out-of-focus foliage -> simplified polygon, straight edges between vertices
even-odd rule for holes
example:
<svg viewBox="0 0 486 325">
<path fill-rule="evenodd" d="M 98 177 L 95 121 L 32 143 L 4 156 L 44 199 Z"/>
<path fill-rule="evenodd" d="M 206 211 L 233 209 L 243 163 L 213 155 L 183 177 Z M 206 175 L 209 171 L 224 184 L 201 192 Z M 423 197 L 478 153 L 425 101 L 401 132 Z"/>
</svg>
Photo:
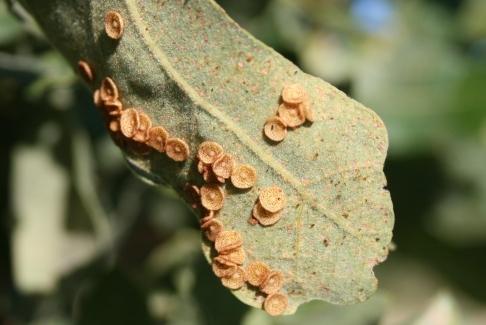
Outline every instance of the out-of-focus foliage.
<svg viewBox="0 0 486 325">
<path fill-rule="evenodd" d="M 377 269 L 380 291 L 364 304 L 342 307 L 315 302 L 302 306 L 295 316 L 271 318 L 259 311 L 246 308 L 223 289 L 202 258 L 196 220 L 170 191 L 159 193 L 137 180 L 128 171 L 117 149 L 107 137 L 102 120 L 92 105 L 90 95 L 18 6 L 0 2 L 0 167 L 0 321 L 10 324 L 154 324 L 359 324 L 486 324 L 486 106 L 486 6 L 484 0 L 339 0 L 258 0 L 236 1 L 224 0 L 220 2 L 239 23 L 309 72 L 324 78 L 380 113 L 389 129 L 391 153 L 386 170 L 396 212 L 395 241 L 397 250 Z"/>
</svg>

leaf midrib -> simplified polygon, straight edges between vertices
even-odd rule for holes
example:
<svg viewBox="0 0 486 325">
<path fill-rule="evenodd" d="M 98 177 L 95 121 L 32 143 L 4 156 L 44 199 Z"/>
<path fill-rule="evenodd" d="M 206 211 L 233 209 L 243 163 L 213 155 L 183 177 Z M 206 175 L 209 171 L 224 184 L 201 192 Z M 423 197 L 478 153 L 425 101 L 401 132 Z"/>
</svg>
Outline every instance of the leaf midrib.
<svg viewBox="0 0 486 325">
<path fill-rule="evenodd" d="M 136 0 L 125 0 L 126 6 L 138 33 L 153 56 L 162 67 L 164 72 L 182 89 L 184 89 L 187 95 L 195 104 L 220 121 L 237 137 L 242 144 L 264 163 L 271 168 L 286 182 L 291 185 L 294 189 L 310 207 L 316 209 L 337 225 L 342 230 L 354 237 L 368 246 L 379 254 L 380 248 L 374 241 L 362 234 L 357 233 L 354 229 L 337 216 L 331 212 L 300 184 L 299 180 L 292 175 L 282 164 L 270 155 L 242 129 L 236 124 L 220 109 L 199 96 L 193 88 L 173 67 L 162 49 L 160 48 L 147 31 L 148 29 L 141 16 L 137 7 Z M 300 219 L 296 221 L 300 224 Z M 266 46 L 262 42 L 261 45 Z M 298 229 L 299 233 L 302 230 Z"/>
</svg>

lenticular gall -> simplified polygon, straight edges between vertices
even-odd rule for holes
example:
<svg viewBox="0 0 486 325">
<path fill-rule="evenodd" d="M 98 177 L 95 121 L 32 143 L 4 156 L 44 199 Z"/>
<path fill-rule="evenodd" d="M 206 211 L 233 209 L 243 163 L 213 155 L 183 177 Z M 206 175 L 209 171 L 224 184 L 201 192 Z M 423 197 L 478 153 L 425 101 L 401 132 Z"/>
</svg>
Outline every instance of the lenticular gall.
<svg viewBox="0 0 486 325">
<path fill-rule="evenodd" d="M 139 125 L 139 116 L 137 110 L 133 109 L 134 108 L 130 108 L 125 110 L 121 113 L 120 122 L 120 129 L 122 134 L 127 138 L 131 138 L 134 136 Z"/>
<path fill-rule="evenodd" d="M 264 263 L 259 261 L 254 261 L 256 262 L 251 262 L 247 267 L 246 271 L 247 275 L 247 280 L 251 285 L 259 287 L 267 278 L 270 272 L 270 268 Z"/>
<path fill-rule="evenodd" d="M 101 101 L 100 93 L 99 89 L 96 89 L 93 93 L 93 102 L 95 105 L 95 106 L 99 108 L 102 107 L 103 103 L 102 99 Z"/>
<path fill-rule="evenodd" d="M 287 134 L 287 126 L 285 122 L 279 117 L 278 116 L 274 116 L 274 117 L 269 118 L 266 122 L 264 126 L 264 133 L 266 137 L 272 141 L 277 142 L 283 141 Z"/>
<path fill-rule="evenodd" d="M 281 315 L 287 308 L 288 304 L 288 300 L 287 296 L 280 293 L 275 293 L 270 295 L 265 299 L 265 300 L 263 305 L 264 309 L 269 315 L 274 316 Z"/>
<path fill-rule="evenodd" d="M 215 218 L 211 218 L 211 219 L 202 224 L 201 227 L 205 232 L 206 238 L 211 241 L 214 241 L 218 234 L 224 229 L 223 225 L 220 221 Z"/>
<path fill-rule="evenodd" d="M 148 134 L 148 130 L 151 128 L 152 124 L 150 117 L 145 113 L 143 112 L 139 112 L 139 124 L 133 137 L 134 140 L 140 142 L 145 142 L 147 139 Z"/>
<path fill-rule="evenodd" d="M 198 150 L 198 158 L 203 164 L 207 164 L 208 165 L 213 163 L 222 155 L 224 151 L 222 147 L 222 146 L 215 142 L 211 141 L 206 141 L 202 143 L 201 143 Z"/>
<path fill-rule="evenodd" d="M 237 266 L 235 272 L 231 275 L 226 277 L 222 277 L 221 281 L 224 286 L 231 289 L 235 290 L 240 288 L 244 285 L 246 278 L 246 276 L 243 268 Z"/>
<path fill-rule="evenodd" d="M 303 87 L 299 84 L 292 84 L 284 87 L 281 94 L 283 102 L 293 105 L 295 105 L 301 103 L 306 99 L 307 95 L 307 94 Z"/>
<path fill-rule="evenodd" d="M 236 270 L 237 265 L 233 263 L 231 263 L 219 257 L 215 257 L 212 262 L 212 269 L 214 274 L 218 277 L 225 277 L 230 276 L 237 271 Z"/>
<path fill-rule="evenodd" d="M 260 202 L 256 202 L 256 203 L 252 211 L 252 217 L 256 220 L 263 226 L 270 226 L 276 223 L 281 219 L 282 215 L 282 210 L 273 213 L 266 210 L 262 207 Z"/>
<path fill-rule="evenodd" d="M 284 103 L 279 106 L 278 111 L 278 115 L 287 126 L 293 128 L 297 127 L 301 125 L 305 122 L 305 114 L 303 110 L 304 107 L 301 105 L 294 106 L 290 106 Z"/>
<path fill-rule="evenodd" d="M 244 248 L 242 247 L 238 247 L 238 248 L 228 251 L 221 253 L 220 257 L 225 259 L 231 262 L 236 264 L 241 265 L 243 264 L 246 258 L 246 254 Z"/>
<path fill-rule="evenodd" d="M 100 96 L 101 100 L 106 101 L 116 99 L 118 99 L 119 95 L 118 88 L 116 84 L 113 79 L 109 77 L 105 77 L 102 81 L 101 83 L 100 90 Z"/>
<path fill-rule="evenodd" d="M 284 279 L 282 273 L 276 271 L 272 271 L 267 277 L 263 283 L 261 284 L 260 289 L 263 293 L 269 294 L 273 294 L 276 293 L 282 288 Z"/>
<path fill-rule="evenodd" d="M 286 203 L 286 195 L 280 187 L 276 186 L 271 186 L 261 190 L 259 196 L 259 201 L 262 207 L 266 210 L 273 213 L 277 212 L 281 210 L 285 207 Z"/>
<path fill-rule="evenodd" d="M 168 132 L 164 128 L 160 126 L 155 126 L 157 127 L 152 127 L 148 130 L 147 143 L 149 146 L 160 152 L 164 152 L 165 150 L 166 143 L 169 136 Z"/>
<path fill-rule="evenodd" d="M 201 199 L 201 203 L 203 207 L 209 210 L 214 210 L 212 211 L 220 210 L 223 206 L 225 195 L 224 190 L 220 186 L 213 184 L 208 184 L 201 187 L 200 191 Z"/>
<path fill-rule="evenodd" d="M 181 139 L 177 138 L 169 138 L 166 143 L 166 146 L 165 150 L 168 157 L 175 161 L 180 162 L 187 160 L 189 156 L 190 152 L 189 147 L 185 141 Z"/>
<path fill-rule="evenodd" d="M 112 10 L 107 12 L 105 16 L 104 23 L 105 31 L 108 37 L 112 39 L 117 40 L 121 38 L 123 34 L 124 30 L 124 22 L 122 16 L 117 12 Z"/>
<path fill-rule="evenodd" d="M 85 81 L 89 83 L 93 82 L 94 78 L 94 74 L 92 69 L 90 65 L 85 61 L 84 60 L 80 60 L 79 62 L 78 60 L 78 70 Z"/>
<path fill-rule="evenodd" d="M 253 187 L 256 182 L 257 174 L 255 168 L 249 165 L 243 164 L 235 167 L 231 175 L 231 181 L 233 185 L 237 188 L 242 189 L 247 189 Z"/>
<path fill-rule="evenodd" d="M 233 169 L 234 164 L 234 160 L 232 156 L 229 154 L 223 154 L 217 159 L 216 159 L 212 165 L 212 169 L 214 174 L 218 177 L 222 178 L 223 182 L 231 176 Z"/>
<path fill-rule="evenodd" d="M 123 106 L 120 100 L 116 99 L 113 99 L 105 101 L 101 104 L 104 109 L 105 113 L 111 116 L 115 116 L 116 117 L 121 115 L 122 110 Z"/>
<path fill-rule="evenodd" d="M 223 231 L 219 233 L 216 237 L 214 245 L 215 249 L 220 253 L 229 251 L 237 248 L 242 246 L 243 242 L 240 232 L 230 230 L 228 231 Z"/>
</svg>

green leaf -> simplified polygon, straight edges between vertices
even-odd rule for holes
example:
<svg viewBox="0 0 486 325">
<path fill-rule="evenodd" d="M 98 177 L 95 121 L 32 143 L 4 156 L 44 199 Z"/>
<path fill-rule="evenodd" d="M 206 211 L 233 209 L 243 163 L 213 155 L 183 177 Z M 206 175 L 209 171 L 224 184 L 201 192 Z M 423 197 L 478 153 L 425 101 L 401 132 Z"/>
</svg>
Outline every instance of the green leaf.
<svg viewBox="0 0 486 325">
<path fill-rule="evenodd" d="M 464 33 L 468 39 L 480 39 L 486 36 L 486 2 L 479 0 L 467 0 L 462 7 L 460 18 L 460 26 Z"/>
<path fill-rule="evenodd" d="M 64 228 L 64 219 L 66 211 L 67 193 L 69 181 L 66 169 L 54 160 L 49 150 L 42 146 L 34 147 L 19 146 L 15 150 L 12 157 L 14 169 L 12 176 L 14 207 L 16 226 L 13 235 L 13 248 L 15 276 L 16 285 L 23 291 L 30 293 L 44 293 L 52 291 L 56 288 L 58 280 L 64 275 L 83 264 L 93 256 L 96 248 L 91 236 L 80 233 L 68 233 Z"/>
<path fill-rule="evenodd" d="M 412 323 L 414 325 L 422 325 L 438 323 L 446 325 L 453 325 L 464 324 L 464 320 L 463 320 L 455 299 L 450 293 L 445 291 L 446 292 L 439 292 L 433 299 L 424 312 L 417 320 Z"/>
<path fill-rule="evenodd" d="M 8 12 L 5 2 L 1 1 L 0 4 L 0 45 L 4 45 L 14 40 L 19 37 L 22 33 L 22 27 L 20 23 L 11 15 Z"/>
<path fill-rule="evenodd" d="M 286 281 L 283 290 L 289 297 L 289 307 L 286 313 L 293 313 L 299 305 L 313 299 L 320 299 L 339 304 L 347 304 L 365 300 L 376 290 L 377 281 L 372 268 L 387 257 L 393 223 L 393 209 L 382 170 L 388 145 L 385 127 L 376 114 L 327 83 L 304 73 L 277 53 L 255 39 L 236 24 L 211 0 L 170 1 L 81 1 L 76 5 L 60 0 L 42 2 L 27 1 L 29 8 L 50 39 L 74 65 L 81 58 L 91 63 L 96 75 L 95 89 L 103 77 L 111 76 L 119 86 L 124 107 L 139 107 L 150 116 L 154 124 L 164 126 L 172 136 L 184 139 L 190 145 L 191 157 L 186 163 L 177 163 L 157 152 L 143 157 L 126 151 L 131 168 L 141 177 L 154 184 L 169 184 L 181 193 L 186 182 L 199 184 L 203 181 L 196 170 L 194 158 L 199 144 L 206 139 L 218 142 L 240 162 L 253 165 L 258 173 L 258 183 L 250 190 L 242 192 L 226 185 L 227 197 L 218 217 L 227 228 L 241 231 L 248 260 L 259 260 L 284 273 Z M 290 83 L 300 83 L 308 93 L 317 118 L 315 123 L 290 131 L 286 139 L 278 145 L 269 144 L 262 135 L 264 121 L 276 112 L 282 87 Z M 260 188 L 276 184 L 285 191 L 289 201 L 281 221 L 272 227 L 251 226 L 247 222 Z M 123 16 L 125 27 L 123 37 L 118 42 L 108 39 L 104 32 L 104 15 L 109 10 L 116 10 Z M 263 298 L 249 286 L 233 292 L 243 302 L 261 309 Z M 209 261 L 210 245 L 204 241 L 203 248 Z"/>
<path fill-rule="evenodd" d="M 444 163 L 444 168 L 450 177 L 460 184 L 467 184 L 467 186 L 447 188 L 437 204 L 432 217 L 427 219 L 428 230 L 439 238 L 447 241 L 452 244 L 460 246 L 473 246 L 486 241 L 486 167 L 484 163 L 486 156 L 486 145 L 483 141 L 471 140 L 463 138 L 458 141 L 456 137 L 455 141 L 449 141 L 448 148 L 444 152 L 441 159 Z"/>
<path fill-rule="evenodd" d="M 63 240 L 63 232 L 62 225 L 65 209 L 66 195 L 68 183 L 66 171 L 53 161 L 48 151 L 41 148 L 17 147 L 12 156 L 14 169 L 12 175 L 12 185 L 14 214 L 17 222 L 13 237 L 14 266 L 17 286 L 26 292 L 42 292 L 54 290 L 59 274 L 59 261 L 57 257 L 61 249 Z"/>
</svg>

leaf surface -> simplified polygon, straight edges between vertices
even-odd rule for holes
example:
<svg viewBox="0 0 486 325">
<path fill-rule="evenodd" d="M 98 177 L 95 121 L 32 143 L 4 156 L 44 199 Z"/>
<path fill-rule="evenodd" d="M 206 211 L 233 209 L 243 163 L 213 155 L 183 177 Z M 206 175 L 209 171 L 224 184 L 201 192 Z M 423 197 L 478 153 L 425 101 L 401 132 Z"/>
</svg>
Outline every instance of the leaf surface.
<svg viewBox="0 0 486 325">
<path fill-rule="evenodd" d="M 138 107 L 149 115 L 154 124 L 164 126 L 171 135 L 184 139 L 190 145 L 191 157 L 186 163 L 177 163 L 156 152 L 144 157 L 126 152 L 129 164 L 138 175 L 154 184 L 168 184 L 181 194 L 186 183 L 203 184 L 196 168 L 195 154 L 201 141 L 211 140 L 219 143 L 240 162 L 254 166 L 258 174 L 257 184 L 250 191 L 240 191 L 227 184 L 225 204 L 218 216 L 226 228 L 241 231 L 248 261 L 259 260 L 284 273 L 285 283 L 283 290 L 289 297 L 289 307 L 286 313 L 293 313 L 299 305 L 313 299 L 321 299 L 332 303 L 347 304 L 365 300 L 376 290 L 377 281 L 372 268 L 387 257 L 393 226 L 393 210 L 382 169 L 388 145 L 386 129 L 376 114 L 324 81 L 308 75 L 270 48 L 255 39 L 236 24 L 214 2 L 206 0 L 164 1 L 96 1 L 80 0 L 75 3 L 57 0 L 41 2 L 25 1 L 48 36 L 74 66 L 82 58 L 94 67 L 96 79 L 93 90 L 98 87 L 103 76 L 111 76 L 118 85 L 125 107 Z M 277 145 L 265 141 L 262 131 L 266 119 L 276 113 L 282 87 L 292 83 L 299 83 L 306 89 L 316 116 L 316 122 L 290 131 L 285 140 Z M 269 227 L 253 226 L 247 222 L 260 189 L 275 184 L 285 191 L 289 202 L 279 223 Z M 119 43 L 107 38 L 103 28 L 104 15 L 109 10 L 117 10 L 124 18 L 125 30 Z M 261 308 L 263 299 L 253 288 L 244 287 L 233 292 L 242 302 Z M 209 242 L 203 242 L 203 250 L 209 261 L 211 253 Z"/>
</svg>

